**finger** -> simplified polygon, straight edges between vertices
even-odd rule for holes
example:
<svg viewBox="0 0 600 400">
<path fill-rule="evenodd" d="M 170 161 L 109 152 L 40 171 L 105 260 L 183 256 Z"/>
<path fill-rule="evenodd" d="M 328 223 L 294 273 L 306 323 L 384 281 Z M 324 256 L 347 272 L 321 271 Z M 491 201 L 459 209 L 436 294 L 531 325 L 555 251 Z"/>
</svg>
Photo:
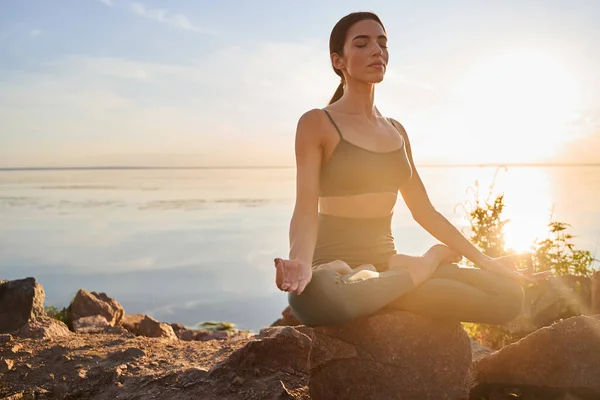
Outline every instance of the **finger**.
<svg viewBox="0 0 600 400">
<path fill-rule="evenodd" d="M 289 289 L 290 292 L 294 292 L 298 289 L 299 283 L 300 282 L 296 281 L 290 284 Z"/>
<path fill-rule="evenodd" d="M 509 278 L 514 279 L 520 282 L 525 283 L 533 283 L 537 282 L 533 279 L 527 276 L 521 274 L 515 271 L 507 269 L 503 269 L 505 270 L 501 270 L 501 274 Z"/>
<path fill-rule="evenodd" d="M 281 284 L 283 283 L 283 270 L 280 266 L 279 263 L 276 263 L 275 267 L 276 269 L 276 273 L 275 278 L 276 284 L 278 288 L 281 288 Z"/>
<path fill-rule="evenodd" d="M 308 280 L 304 279 L 300 281 L 296 292 L 297 292 L 298 295 L 302 294 L 302 293 L 305 289 L 308 283 Z"/>
<path fill-rule="evenodd" d="M 532 278 L 537 282 L 545 280 L 553 276 L 553 272 L 551 271 L 543 271 L 545 272 L 536 273 L 532 275 Z"/>
<path fill-rule="evenodd" d="M 516 277 L 522 282 L 527 283 L 536 283 L 536 280 L 530 277 L 519 273 L 515 273 Z"/>
<path fill-rule="evenodd" d="M 291 286 L 296 279 L 296 275 L 295 271 L 291 270 L 288 267 L 284 272 L 284 280 L 282 285 L 283 289 L 287 291 Z"/>
<path fill-rule="evenodd" d="M 297 292 L 298 295 L 302 294 L 310 282 L 311 278 L 308 278 L 300 280 L 298 287 Z"/>
</svg>

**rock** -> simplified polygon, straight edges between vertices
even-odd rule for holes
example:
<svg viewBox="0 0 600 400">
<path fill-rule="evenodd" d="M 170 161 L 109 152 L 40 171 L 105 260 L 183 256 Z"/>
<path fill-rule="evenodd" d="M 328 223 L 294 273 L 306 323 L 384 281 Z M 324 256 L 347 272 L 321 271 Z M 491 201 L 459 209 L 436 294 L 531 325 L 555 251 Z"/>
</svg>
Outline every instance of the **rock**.
<svg viewBox="0 0 600 400">
<path fill-rule="evenodd" d="M 44 305 L 45 294 L 42 286 L 33 278 L 29 277 L 24 279 L 9 281 L 0 281 L 0 333 L 11 333 L 20 329 L 29 321 L 45 316 Z"/>
<path fill-rule="evenodd" d="M 279 319 L 274 322 L 271 326 L 295 326 L 302 325 L 302 323 L 296 318 L 291 309 L 288 305 L 282 312 L 282 318 Z"/>
<path fill-rule="evenodd" d="M 526 287 L 522 312 L 517 318 L 503 325 L 504 330 L 511 334 L 524 335 L 531 333 L 558 320 L 584 314 L 588 314 L 590 310 L 592 294 L 592 285 L 590 279 L 582 276 L 568 275 L 550 277 L 536 285 Z"/>
<path fill-rule="evenodd" d="M 93 315 L 79 318 L 73 321 L 73 330 L 78 333 L 101 333 L 106 331 L 111 326 L 108 322 L 104 316 L 98 315 Z"/>
<path fill-rule="evenodd" d="M 471 346 L 468 336 L 459 323 L 436 321 L 426 317 L 399 311 L 379 313 L 344 324 L 314 328 L 312 336 L 313 342 L 309 356 L 309 391 L 312 400 L 344 399 L 348 400 L 359 399 L 467 399 L 469 395 L 469 371 L 471 363 Z"/>
<path fill-rule="evenodd" d="M 308 354 L 311 346 L 311 339 L 307 336 L 291 327 L 282 327 L 272 332 L 270 336 L 248 342 L 246 345 L 233 352 L 224 360 L 213 367 L 211 374 L 218 374 L 224 371 L 234 371 L 240 375 L 248 374 L 248 376 L 254 376 L 254 368 L 267 370 L 271 369 L 276 370 L 280 370 L 286 368 L 305 373 L 307 369 Z"/>
<path fill-rule="evenodd" d="M 119 361 L 130 361 L 140 359 L 146 357 L 146 353 L 142 349 L 135 347 L 131 347 L 125 350 L 115 352 L 108 354 L 107 358 L 112 360 Z"/>
<path fill-rule="evenodd" d="M 534 387 L 546 390 L 552 390 L 558 393 L 568 391 L 575 395 L 581 392 L 590 395 L 600 396 L 600 320 L 584 316 L 570 318 L 541 329 L 512 344 L 507 346 L 473 364 L 477 387 L 473 390 L 479 395 L 485 393 L 491 387 L 501 385 L 513 387 Z"/>
<path fill-rule="evenodd" d="M 0 374 L 2 374 L 13 369 L 14 367 L 14 361 L 9 359 L 3 359 L 5 358 L 1 359 L 0 360 Z"/>
<path fill-rule="evenodd" d="M 173 329 L 176 334 L 180 331 L 183 330 L 187 330 L 187 329 L 183 324 L 175 323 L 171 323 L 170 325 Z"/>
<path fill-rule="evenodd" d="M 114 326 L 120 323 L 124 315 L 124 309 L 117 301 L 109 297 L 105 293 L 91 292 L 84 289 L 80 289 L 71 303 L 68 309 L 68 321 L 72 324 L 80 318 L 98 315 L 103 316 L 107 321 L 109 325 Z"/>
<path fill-rule="evenodd" d="M 47 316 L 43 316 L 33 320 L 28 321 L 20 330 L 16 331 L 16 334 L 23 337 L 38 339 L 53 339 L 59 337 L 71 335 L 72 333 L 63 322 Z"/>
<path fill-rule="evenodd" d="M 135 335 L 139 335 L 139 325 L 142 320 L 147 316 L 143 314 L 125 314 L 121 321 L 120 325 L 128 331 Z"/>
<path fill-rule="evenodd" d="M 9 342 L 13 340 L 13 337 L 9 334 L 4 333 L 6 334 L 0 334 L 0 344 L 4 344 Z"/>
<path fill-rule="evenodd" d="M 152 318 L 146 315 L 140 322 L 138 328 L 138 334 L 148 337 L 161 338 L 169 340 L 178 340 L 178 339 L 174 332 L 172 327 L 168 324 L 159 322 Z"/>
<path fill-rule="evenodd" d="M 175 332 L 176 336 L 181 340 L 187 341 L 191 341 L 195 340 L 197 332 L 193 330 L 187 329 L 180 329 L 176 331 Z"/>
<path fill-rule="evenodd" d="M 471 345 L 472 361 L 474 362 L 479 360 L 493 353 L 495 350 L 488 347 L 482 345 L 478 342 L 475 340 L 471 338 Z"/>
</svg>

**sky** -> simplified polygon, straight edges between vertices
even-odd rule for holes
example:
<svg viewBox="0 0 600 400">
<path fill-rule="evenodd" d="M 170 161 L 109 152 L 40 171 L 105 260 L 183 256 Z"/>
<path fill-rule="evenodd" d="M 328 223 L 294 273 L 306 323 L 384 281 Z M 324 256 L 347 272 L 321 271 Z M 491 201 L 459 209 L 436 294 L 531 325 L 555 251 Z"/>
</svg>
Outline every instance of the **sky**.
<svg viewBox="0 0 600 400">
<path fill-rule="evenodd" d="M 600 0 L 410 1 L 307 1 L 101 0 L 2 0 L 0 7 L 0 167 L 143 166 L 294 166 L 294 137 L 298 118 L 309 109 L 325 107 L 339 82 L 330 65 L 328 45 L 331 29 L 340 18 L 353 11 L 374 11 L 383 20 L 389 40 L 390 60 L 384 81 L 375 87 L 376 105 L 383 115 L 398 119 L 408 131 L 416 164 L 563 163 L 600 163 Z"/>
</svg>

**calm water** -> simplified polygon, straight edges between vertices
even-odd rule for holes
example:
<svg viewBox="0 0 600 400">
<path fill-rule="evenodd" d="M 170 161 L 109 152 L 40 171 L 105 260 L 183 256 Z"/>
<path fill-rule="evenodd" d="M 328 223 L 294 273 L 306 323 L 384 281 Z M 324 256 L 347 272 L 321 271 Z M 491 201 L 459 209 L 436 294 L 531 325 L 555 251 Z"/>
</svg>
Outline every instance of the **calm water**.
<svg viewBox="0 0 600 400">
<path fill-rule="evenodd" d="M 288 226 L 294 204 L 295 172 L 293 168 L 275 169 L 88 170 L 36 171 L 0 171 L 0 279 L 15 279 L 33 276 L 45 287 L 47 305 L 66 306 L 79 288 L 105 292 L 123 304 L 127 313 L 147 313 L 162 321 L 183 323 L 191 326 L 206 320 L 226 320 L 255 331 L 277 319 L 286 304 L 286 295 L 275 288 L 272 258 L 288 256 Z M 600 244 L 600 167 L 511 167 L 498 173 L 494 192 L 505 192 L 505 216 L 511 220 L 507 227 L 507 242 L 512 248 L 525 249 L 536 236 L 544 236 L 549 218 L 570 223 L 577 247 L 596 252 Z M 433 203 L 455 226 L 466 226 L 463 205 L 474 200 L 473 192 L 465 189 L 479 181 L 482 200 L 487 196 L 496 169 L 491 167 L 420 168 L 420 173 Z M 393 229 L 398 252 L 418 255 L 437 241 L 413 221 L 401 198 L 395 210 Z"/>
</svg>

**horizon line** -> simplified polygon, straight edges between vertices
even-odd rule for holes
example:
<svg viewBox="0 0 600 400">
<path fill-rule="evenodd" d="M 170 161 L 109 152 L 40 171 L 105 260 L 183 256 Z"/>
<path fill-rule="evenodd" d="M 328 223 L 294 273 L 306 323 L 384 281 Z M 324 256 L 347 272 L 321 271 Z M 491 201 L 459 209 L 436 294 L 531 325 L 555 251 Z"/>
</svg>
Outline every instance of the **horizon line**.
<svg viewBox="0 0 600 400">
<path fill-rule="evenodd" d="M 210 166 L 167 166 L 153 165 L 137 166 L 115 165 L 98 165 L 96 166 L 42 166 L 20 167 L 0 167 L 0 171 L 45 171 L 68 170 L 144 170 L 159 169 L 163 170 L 168 169 L 178 170 L 193 169 L 287 169 L 296 168 L 296 166 L 257 166 L 253 165 L 247 166 L 216 165 Z M 419 168 L 432 168 L 449 167 L 453 168 L 468 167 L 567 167 L 600 167 L 600 162 L 596 163 L 476 163 L 454 164 L 436 164 L 430 163 L 415 166 Z"/>
</svg>

